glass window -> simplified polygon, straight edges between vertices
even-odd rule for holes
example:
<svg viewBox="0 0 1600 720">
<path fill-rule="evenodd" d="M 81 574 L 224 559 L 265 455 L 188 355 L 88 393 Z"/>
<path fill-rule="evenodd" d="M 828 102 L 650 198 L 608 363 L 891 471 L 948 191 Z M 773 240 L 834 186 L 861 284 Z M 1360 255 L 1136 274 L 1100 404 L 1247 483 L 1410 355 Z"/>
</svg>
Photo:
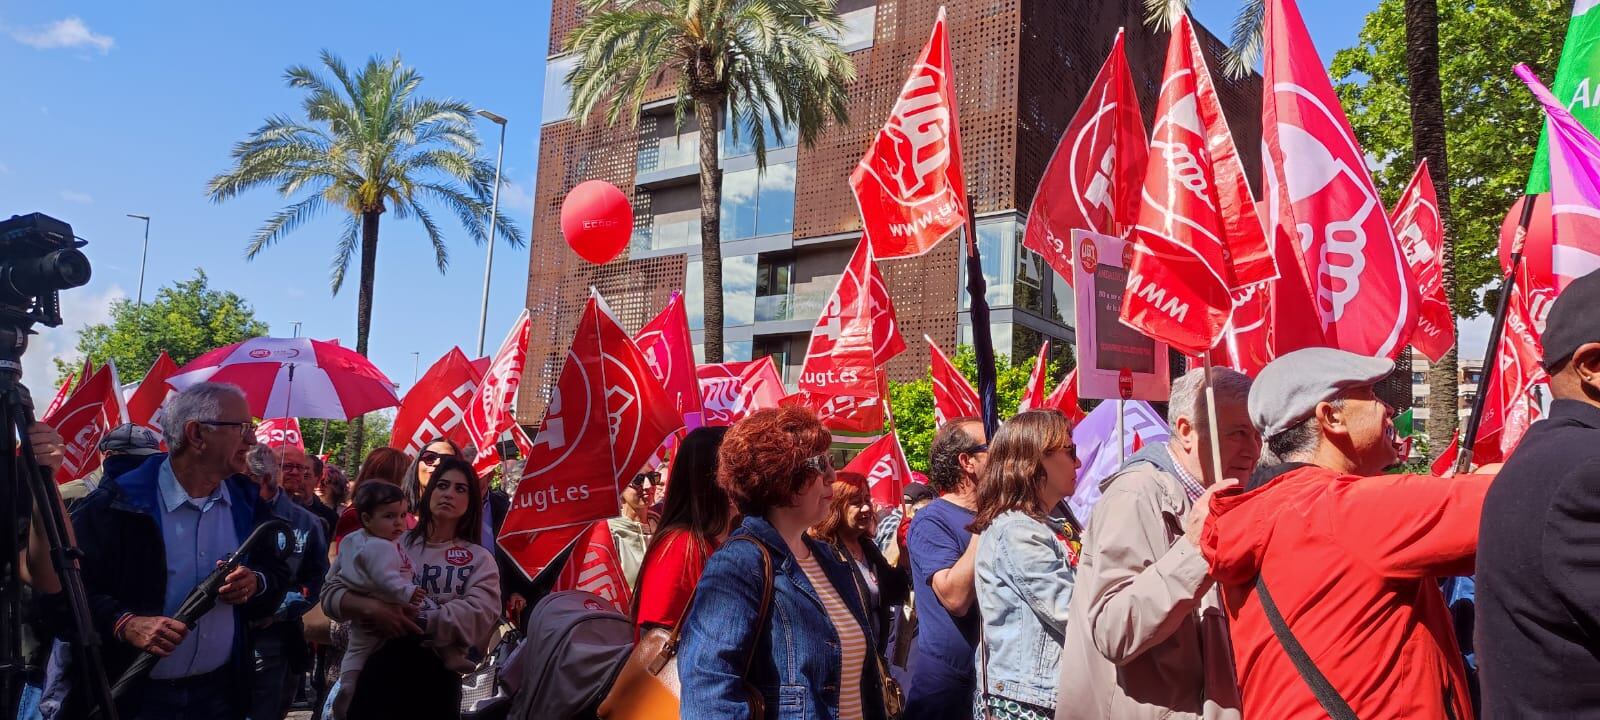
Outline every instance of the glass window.
<svg viewBox="0 0 1600 720">
<path fill-rule="evenodd" d="M 650 236 L 649 247 L 656 250 L 699 245 L 700 241 L 700 219 L 698 210 L 667 213 L 655 216 L 649 230 Z"/>
<path fill-rule="evenodd" d="M 737 138 L 731 130 L 735 124 L 731 117 L 725 117 L 721 149 L 723 158 L 754 154 L 754 136 L 755 132 L 749 122 L 738 122 Z M 787 125 L 771 126 L 770 117 L 763 115 L 763 133 L 766 149 L 769 153 L 775 150 L 794 146 L 797 141 L 797 132 Z"/>
<path fill-rule="evenodd" d="M 751 341 L 736 341 L 732 342 L 724 342 L 723 362 L 743 362 L 751 359 Z M 705 363 L 704 347 L 703 343 L 697 343 L 692 346 L 696 363 Z"/>
<path fill-rule="evenodd" d="M 1010 323 L 991 323 L 991 336 L 997 360 L 1003 358 L 1012 357 L 1012 351 L 1013 329 L 1018 327 Z M 958 346 L 963 345 L 969 345 L 973 344 L 971 326 L 967 324 L 959 325 L 957 342 Z M 953 356 L 958 349 L 949 349 L 946 353 Z M 1033 349 L 1037 353 L 1037 345 Z"/>
<path fill-rule="evenodd" d="M 1427 383 L 1426 373 L 1422 372 L 1413 372 L 1413 384 L 1421 385 Z"/>
<path fill-rule="evenodd" d="M 977 231 L 981 264 L 985 277 L 987 302 L 992 307 L 1011 306 L 1013 298 L 1013 282 L 1017 266 L 1017 250 L 1020 246 L 1021 238 L 1020 226 L 1013 220 L 980 224 Z M 970 299 L 966 295 L 965 261 L 963 260 L 958 275 L 962 310 L 970 310 Z"/>
<path fill-rule="evenodd" d="M 764 175 L 754 168 L 724 174 L 721 207 L 722 218 L 721 236 L 724 241 L 738 240 L 792 232 L 793 220 L 795 169 L 793 163 L 781 163 L 768 166 Z"/>
<path fill-rule="evenodd" d="M 541 114 L 541 123 L 549 123 L 567 119 L 569 115 L 570 90 L 566 83 L 566 77 L 578 64 L 579 57 L 575 55 L 567 55 L 549 59 L 546 64 L 542 97 Z"/>
<path fill-rule="evenodd" d="M 793 268 L 793 259 L 788 257 L 763 257 L 758 267 L 756 286 L 756 303 L 755 318 L 756 322 L 779 321 L 792 319 L 790 312 L 790 281 Z"/>
<path fill-rule="evenodd" d="M 1043 316 L 1045 311 L 1044 302 L 1045 283 L 1047 282 L 1048 268 L 1041 255 L 1022 247 L 1017 257 L 1014 306 L 1029 310 Z"/>
<path fill-rule="evenodd" d="M 839 38 L 839 44 L 847 53 L 873 46 L 874 41 L 876 5 L 866 7 L 847 11 L 840 9 L 840 18 L 844 25 L 843 31 Z"/>
<path fill-rule="evenodd" d="M 757 255 L 723 257 L 722 266 L 724 327 L 747 325 L 754 323 Z M 691 329 L 704 329 L 703 301 L 704 289 L 703 266 L 701 260 L 693 260 L 686 263 L 685 292 L 685 307 Z"/>
</svg>

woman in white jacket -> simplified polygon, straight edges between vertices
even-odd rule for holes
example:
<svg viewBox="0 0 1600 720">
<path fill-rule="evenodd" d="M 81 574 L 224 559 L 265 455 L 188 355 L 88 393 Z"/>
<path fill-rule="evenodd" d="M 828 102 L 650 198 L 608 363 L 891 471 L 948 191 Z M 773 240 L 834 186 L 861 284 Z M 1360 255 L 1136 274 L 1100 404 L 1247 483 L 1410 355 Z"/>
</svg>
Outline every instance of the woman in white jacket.
<svg viewBox="0 0 1600 720">
<path fill-rule="evenodd" d="M 367 623 L 373 630 L 393 638 L 367 660 L 358 689 L 350 701 L 349 719 L 404 717 L 458 718 L 461 674 L 473 670 L 485 653 L 501 609 L 499 576 L 493 553 L 480 545 L 482 496 L 471 465 L 454 457 L 441 459 L 418 503 L 418 524 L 400 541 L 415 571 L 415 581 L 439 608 L 421 619 L 411 605 L 397 605 L 357 593 L 340 583 L 330 581 L 323 589 L 323 608 L 333 618 Z"/>
</svg>

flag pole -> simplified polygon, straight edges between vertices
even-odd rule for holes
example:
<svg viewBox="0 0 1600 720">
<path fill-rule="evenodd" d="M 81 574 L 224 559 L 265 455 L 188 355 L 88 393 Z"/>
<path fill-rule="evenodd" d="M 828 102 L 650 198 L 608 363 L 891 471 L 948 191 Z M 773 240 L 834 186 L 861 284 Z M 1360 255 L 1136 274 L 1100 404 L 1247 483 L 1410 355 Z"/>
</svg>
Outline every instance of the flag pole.
<svg viewBox="0 0 1600 720">
<path fill-rule="evenodd" d="M 975 204 L 969 197 L 967 201 L 966 249 L 967 253 L 967 289 L 970 301 L 970 315 L 977 368 L 979 397 L 986 437 L 992 440 L 998 427 L 996 362 L 993 343 L 989 309 L 986 297 L 986 282 L 982 273 L 981 260 L 977 244 L 977 234 Z"/>
<path fill-rule="evenodd" d="M 1497 368 L 1498 350 L 1502 337 L 1511 294 L 1516 291 L 1516 276 L 1521 264 L 1527 232 L 1531 223 L 1537 196 L 1525 193 L 1517 227 L 1513 235 L 1509 259 L 1509 269 L 1503 279 L 1496 311 L 1489 335 L 1478 387 L 1467 422 L 1466 427 L 1460 438 L 1455 469 L 1457 474 L 1469 473 L 1473 450 L 1487 398 L 1486 391 Z"/>
<path fill-rule="evenodd" d="M 1216 406 L 1210 354 L 1209 350 L 1202 354 L 1204 371 L 1204 394 L 1206 405 L 1206 419 L 1209 438 L 1207 445 L 1211 461 L 1205 467 L 1210 470 L 1211 479 L 1205 486 L 1209 487 L 1223 480 L 1220 453 L 1219 433 L 1215 413 Z"/>
<path fill-rule="evenodd" d="M 1117 419 L 1117 436 L 1119 451 L 1119 461 L 1126 462 L 1127 456 L 1127 449 L 1124 430 L 1125 420 L 1125 400 L 1119 397 L 1117 401 L 1118 414 Z"/>
</svg>

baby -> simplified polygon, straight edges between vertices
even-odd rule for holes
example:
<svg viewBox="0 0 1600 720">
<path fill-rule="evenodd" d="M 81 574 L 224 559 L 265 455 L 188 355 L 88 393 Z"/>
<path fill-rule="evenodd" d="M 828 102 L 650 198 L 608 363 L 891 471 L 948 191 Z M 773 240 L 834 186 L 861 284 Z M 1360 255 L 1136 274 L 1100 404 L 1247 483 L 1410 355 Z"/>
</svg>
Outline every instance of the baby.
<svg viewBox="0 0 1600 720">
<path fill-rule="evenodd" d="M 328 575 L 330 583 L 336 578 L 353 591 L 390 603 L 410 605 L 417 609 L 417 624 L 424 628 L 437 606 L 415 582 L 411 560 L 396 541 L 405 531 L 405 497 L 398 486 L 383 481 L 370 481 L 362 484 L 355 494 L 354 504 L 363 528 L 342 539 Z M 350 639 L 340 667 L 339 690 L 334 702 L 334 717 L 342 720 L 354 694 L 359 673 L 367 658 L 377 650 L 383 641 L 372 629 L 353 622 L 350 631 Z"/>
</svg>

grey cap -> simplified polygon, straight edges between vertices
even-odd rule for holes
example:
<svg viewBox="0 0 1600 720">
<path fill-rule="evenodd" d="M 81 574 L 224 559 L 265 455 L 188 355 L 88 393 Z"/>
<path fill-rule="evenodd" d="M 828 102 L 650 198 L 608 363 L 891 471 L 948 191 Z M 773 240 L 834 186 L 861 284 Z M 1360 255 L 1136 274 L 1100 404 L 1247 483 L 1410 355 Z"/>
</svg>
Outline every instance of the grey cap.
<svg viewBox="0 0 1600 720">
<path fill-rule="evenodd" d="M 102 438 L 98 445 L 99 452 L 106 455 L 118 455 L 145 456 L 160 453 L 160 439 L 151 429 L 132 423 L 124 423 L 113 428 Z"/>
<path fill-rule="evenodd" d="M 1374 385 L 1394 371 L 1395 364 L 1391 359 L 1370 357 L 1332 348 L 1306 348 L 1278 357 L 1263 368 L 1251 387 L 1248 399 L 1248 413 L 1264 439 L 1273 437 L 1311 416 L 1318 404 L 1332 399 L 1345 389 Z"/>
</svg>

